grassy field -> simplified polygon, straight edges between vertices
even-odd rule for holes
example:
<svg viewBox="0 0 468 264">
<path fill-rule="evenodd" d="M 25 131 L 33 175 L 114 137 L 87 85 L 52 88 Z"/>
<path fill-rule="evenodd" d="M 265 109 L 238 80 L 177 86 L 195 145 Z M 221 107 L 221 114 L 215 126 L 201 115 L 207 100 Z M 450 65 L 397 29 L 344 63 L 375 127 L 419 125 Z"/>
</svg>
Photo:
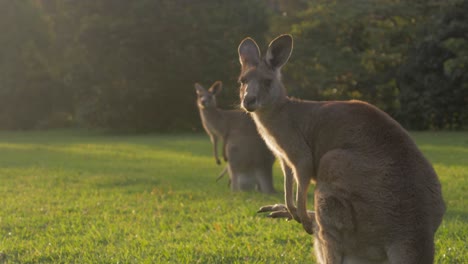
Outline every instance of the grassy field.
<svg viewBox="0 0 468 264">
<path fill-rule="evenodd" d="M 80 131 L 0 133 L 0 263 L 308 263 L 313 262 L 312 239 L 298 223 L 269 219 L 255 214 L 259 206 L 283 201 L 282 194 L 266 195 L 255 193 L 230 193 L 226 178 L 216 184 L 215 177 L 223 168 L 215 165 L 208 139 L 206 135 L 162 135 L 122 136 Z M 468 132 L 445 133 L 412 133 L 418 145 L 433 164 L 441 179 L 448 211 L 436 237 L 436 263 L 465 263 L 468 259 Z M 282 177 L 277 165 L 275 172 L 275 188 L 282 190 Z"/>
</svg>

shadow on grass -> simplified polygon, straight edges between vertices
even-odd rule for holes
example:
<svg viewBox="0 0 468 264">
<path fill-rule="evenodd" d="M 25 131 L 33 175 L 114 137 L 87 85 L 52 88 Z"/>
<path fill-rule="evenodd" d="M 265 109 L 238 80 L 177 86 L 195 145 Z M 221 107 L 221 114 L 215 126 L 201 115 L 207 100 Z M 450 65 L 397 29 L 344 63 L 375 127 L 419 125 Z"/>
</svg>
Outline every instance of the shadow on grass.
<svg viewBox="0 0 468 264">
<path fill-rule="evenodd" d="M 92 144 L 98 147 L 121 145 L 134 146 L 139 148 L 142 147 L 152 150 L 165 150 L 188 153 L 195 155 L 211 155 L 211 144 L 208 137 L 204 134 L 200 133 L 180 134 L 140 134 L 142 135 L 119 134 L 100 132 L 96 132 L 81 130 L 63 130 L 53 131 L 36 131 L 14 132 L 4 132 L 0 131 L 0 143 L 6 143 L 23 145 L 34 144 L 46 146 L 55 146 L 64 145 L 69 146 L 77 144 L 81 145 L 86 144 Z"/>
<path fill-rule="evenodd" d="M 99 189 L 115 189 L 113 188 L 119 189 L 123 192 L 128 193 L 139 193 L 143 190 L 147 190 L 149 191 L 156 186 L 162 185 L 159 179 L 148 177 L 141 177 L 135 178 L 129 177 L 125 177 L 119 176 L 121 177 L 106 177 L 99 180 L 93 185 Z"/>
</svg>

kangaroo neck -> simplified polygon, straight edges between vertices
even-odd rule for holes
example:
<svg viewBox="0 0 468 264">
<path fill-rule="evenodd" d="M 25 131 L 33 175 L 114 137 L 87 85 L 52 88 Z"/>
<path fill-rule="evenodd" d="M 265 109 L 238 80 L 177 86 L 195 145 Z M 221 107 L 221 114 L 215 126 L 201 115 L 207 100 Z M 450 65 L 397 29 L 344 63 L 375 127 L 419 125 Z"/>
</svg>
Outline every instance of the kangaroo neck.
<svg viewBox="0 0 468 264">
<path fill-rule="evenodd" d="M 274 118 L 282 112 L 283 112 L 284 108 L 290 103 L 290 99 L 285 95 L 284 96 L 278 97 L 275 101 L 275 102 L 270 105 L 258 110 L 251 114 L 260 120 L 266 120 Z"/>
<path fill-rule="evenodd" d="M 310 132 L 315 131 L 319 117 L 318 109 L 320 108 L 321 102 L 313 101 L 303 101 L 286 97 L 284 99 L 277 103 L 272 107 L 253 112 L 251 115 L 258 127 L 262 127 L 262 131 L 271 131 L 281 129 L 283 130 L 292 126 L 296 129 L 306 130 Z"/>
</svg>

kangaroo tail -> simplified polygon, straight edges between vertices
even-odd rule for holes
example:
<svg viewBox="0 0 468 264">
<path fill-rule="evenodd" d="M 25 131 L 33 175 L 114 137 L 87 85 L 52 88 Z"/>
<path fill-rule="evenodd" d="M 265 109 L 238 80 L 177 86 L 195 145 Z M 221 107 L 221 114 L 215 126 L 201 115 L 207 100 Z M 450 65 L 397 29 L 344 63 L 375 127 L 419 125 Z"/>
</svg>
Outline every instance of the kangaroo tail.
<svg viewBox="0 0 468 264">
<path fill-rule="evenodd" d="M 217 183 L 225 174 L 226 174 L 228 169 L 228 165 L 226 165 L 222 172 L 219 174 L 216 180 Z"/>
</svg>

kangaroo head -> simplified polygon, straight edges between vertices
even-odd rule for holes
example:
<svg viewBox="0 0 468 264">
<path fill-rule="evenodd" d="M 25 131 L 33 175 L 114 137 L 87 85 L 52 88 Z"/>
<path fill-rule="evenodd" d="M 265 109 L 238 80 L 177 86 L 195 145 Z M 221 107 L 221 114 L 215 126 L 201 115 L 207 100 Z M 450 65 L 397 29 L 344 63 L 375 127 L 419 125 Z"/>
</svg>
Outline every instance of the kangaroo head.
<svg viewBox="0 0 468 264">
<path fill-rule="evenodd" d="M 270 108 L 280 101 L 286 98 L 286 92 L 281 82 L 281 76 L 280 72 L 281 68 L 288 60 L 291 54 L 293 46 L 292 36 L 288 35 L 281 35 L 275 39 L 270 43 L 265 56 L 262 59 L 259 47 L 253 39 L 249 38 L 244 39 L 240 44 L 238 48 L 239 58 L 241 65 L 241 73 L 239 79 L 241 85 L 240 92 L 241 107 L 250 112 Z"/>
<path fill-rule="evenodd" d="M 207 90 L 202 86 L 198 83 L 195 83 L 195 88 L 197 95 L 197 102 L 198 106 L 200 109 L 211 108 L 216 108 L 217 106 L 216 99 L 216 95 L 221 91 L 222 87 L 222 83 L 221 81 L 217 81 Z"/>
</svg>

